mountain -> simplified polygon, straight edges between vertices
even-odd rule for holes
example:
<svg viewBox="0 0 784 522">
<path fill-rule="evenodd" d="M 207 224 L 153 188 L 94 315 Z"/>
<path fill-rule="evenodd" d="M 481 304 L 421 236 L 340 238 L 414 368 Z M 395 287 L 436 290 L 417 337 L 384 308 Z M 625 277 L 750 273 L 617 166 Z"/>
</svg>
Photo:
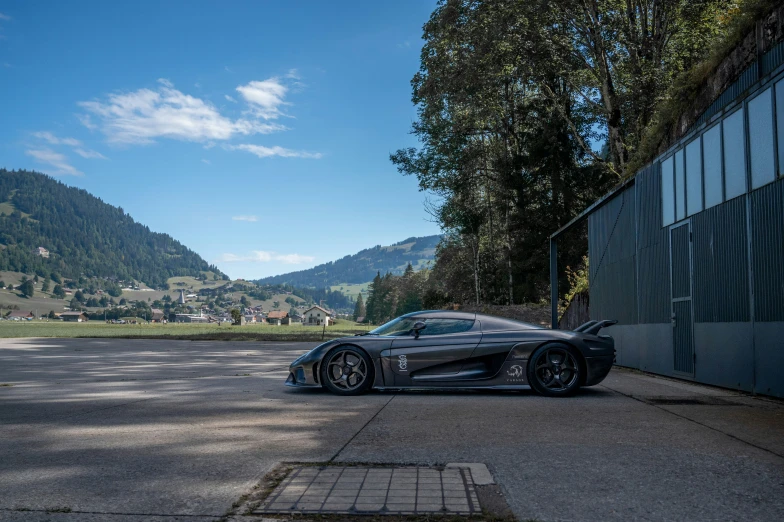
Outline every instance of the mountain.
<svg viewBox="0 0 784 522">
<path fill-rule="evenodd" d="M 312 287 L 319 288 L 347 283 L 358 284 L 371 281 L 377 272 L 384 273 L 402 274 L 409 262 L 417 270 L 424 268 L 434 259 L 436 247 L 441 239 L 440 234 L 426 237 L 412 237 L 390 246 L 376 246 L 328 263 L 309 269 L 261 279 L 255 282 L 261 285 L 287 284 L 299 287 Z"/>
<path fill-rule="evenodd" d="M 164 288 L 168 278 L 178 276 L 199 276 L 201 271 L 211 271 L 221 276 L 220 272 L 195 253 L 166 234 L 152 232 L 149 228 L 136 222 L 120 208 L 109 205 L 84 190 L 67 186 L 46 175 L 28 171 L 10 171 L 0 168 L 0 271 L 47 274 L 54 272 L 67 278 L 90 277 L 112 277 L 122 280 L 134 279 L 154 288 Z M 40 247 L 46 248 L 50 257 L 42 257 L 36 250 Z"/>
</svg>

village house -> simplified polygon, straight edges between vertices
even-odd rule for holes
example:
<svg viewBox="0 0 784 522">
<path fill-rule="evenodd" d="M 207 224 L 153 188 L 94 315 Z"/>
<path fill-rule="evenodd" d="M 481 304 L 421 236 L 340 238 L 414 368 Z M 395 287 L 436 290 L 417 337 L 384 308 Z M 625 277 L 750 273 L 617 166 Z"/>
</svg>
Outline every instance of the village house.
<svg viewBox="0 0 784 522">
<path fill-rule="evenodd" d="M 160 323 L 165 321 L 165 314 L 163 310 L 152 308 L 151 311 L 152 312 L 151 321 L 156 323 Z"/>
<path fill-rule="evenodd" d="M 12 320 L 27 320 L 34 319 L 34 314 L 30 311 L 24 311 L 19 310 L 13 311 L 7 316 L 7 319 Z"/>
<path fill-rule="evenodd" d="M 82 312 L 78 311 L 69 311 L 67 312 L 63 312 L 60 316 L 63 321 L 68 322 L 86 322 L 90 319 Z"/>
<path fill-rule="evenodd" d="M 317 326 L 324 325 L 328 326 L 335 323 L 334 322 L 333 314 L 327 310 L 321 307 L 316 305 L 305 311 L 303 315 L 303 324 L 308 325 L 313 325 Z"/>
<path fill-rule="evenodd" d="M 44 258 L 49 258 L 50 254 L 48 250 L 42 247 L 39 247 L 33 250 L 34 255 L 38 255 Z"/>
<path fill-rule="evenodd" d="M 274 325 L 278 326 L 283 325 L 288 325 L 290 322 L 290 320 L 288 312 L 282 311 L 272 311 L 267 314 L 267 324 Z"/>
</svg>

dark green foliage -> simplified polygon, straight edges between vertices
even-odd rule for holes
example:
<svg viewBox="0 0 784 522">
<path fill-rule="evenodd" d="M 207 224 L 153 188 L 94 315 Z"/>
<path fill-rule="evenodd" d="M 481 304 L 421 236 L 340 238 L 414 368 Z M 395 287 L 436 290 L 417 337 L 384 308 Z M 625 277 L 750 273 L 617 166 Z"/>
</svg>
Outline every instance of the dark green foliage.
<svg viewBox="0 0 784 522">
<path fill-rule="evenodd" d="M 54 296 L 61 299 L 64 298 L 65 294 L 64 290 L 60 284 L 56 284 L 52 292 L 53 296 Z"/>
<path fill-rule="evenodd" d="M 34 284 L 32 280 L 26 280 L 20 284 L 18 288 L 24 296 L 29 297 L 33 297 L 34 293 Z"/>
<path fill-rule="evenodd" d="M 41 290 L 43 292 L 48 292 L 50 289 L 50 281 L 47 277 L 47 279 L 45 279 L 42 285 Z"/>
<path fill-rule="evenodd" d="M 650 2 L 595 1 L 441 0 L 424 26 L 420 69 L 411 81 L 418 116 L 411 129 L 422 145 L 397 151 L 391 158 L 402 174 L 416 176 L 421 189 L 437 195 L 437 204 L 428 209 L 445 231 L 423 298 L 423 306 L 465 302 L 504 304 L 545 300 L 549 294 L 548 237 L 618 182 L 651 119 L 653 110 L 678 72 L 693 65 L 704 53 L 730 3 L 725 0 Z M 586 246 L 585 230 L 559 240 L 559 264 L 563 290 L 568 291 L 564 268 L 579 269 Z"/>
<path fill-rule="evenodd" d="M 242 316 L 241 312 L 238 309 L 234 308 L 230 310 L 230 313 L 233 321 L 233 325 L 241 325 Z"/>
<path fill-rule="evenodd" d="M 382 278 L 378 272 L 369 288 L 369 294 L 366 307 L 366 321 L 375 324 L 382 324 L 398 316 L 413 312 L 423 310 L 422 297 L 425 293 L 429 275 L 427 270 L 416 272 L 408 268 L 401 277 L 388 273 Z"/>
<path fill-rule="evenodd" d="M 82 275 L 141 281 L 154 288 L 165 288 L 167 279 L 176 276 L 198 276 L 204 271 L 220 272 L 195 253 L 167 235 L 153 232 L 147 227 L 136 222 L 120 208 L 109 205 L 83 190 L 67 186 L 45 175 L 27 171 L 10 171 L 0 168 L 0 202 L 10 202 L 17 209 L 10 215 L 0 215 L 0 243 L 6 247 L 0 250 L 0 270 L 15 271 L 26 273 L 51 272 L 50 278 L 56 283 L 61 283 L 61 277 L 78 278 Z M 50 251 L 50 258 L 35 255 L 32 250 L 40 246 Z M 116 297 L 120 294 L 113 290 L 110 294 Z"/>
<path fill-rule="evenodd" d="M 1 280 L 0 281 L 0 289 L 6 288 L 5 287 L 5 282 Z"/>
<path fill-rule="evenodd" d="M 355 304 L 355 306 L 353 314 L 353 318 L 355 321 L 362 317 L 366 317 L 366 308 L 361 294 L 359 294 Z"/>
<path fill-rule="evenodd" d="M 54 310 L 52 310 L 48 313 L 47 317 L 50 319 L 55 319 L 56 317 Z"/>
<path fill-rule="evenodd" d="M 440 236 L 417 237 L 413 237 L 387 247 L 378 246 L 363 250 L 354 255 L 350 255 L 335 261 L 319 265 L 311 269 L 260 279 L 257 283 L 263 285 L 289 284 L 299 287 L 308 287 L 321 288 L 346 283 L 360 284 L 369 281 L 376 272 L 402 274 L 404 267 L 408 264 L 423 259 L 432 261 Z"/>
</svg>

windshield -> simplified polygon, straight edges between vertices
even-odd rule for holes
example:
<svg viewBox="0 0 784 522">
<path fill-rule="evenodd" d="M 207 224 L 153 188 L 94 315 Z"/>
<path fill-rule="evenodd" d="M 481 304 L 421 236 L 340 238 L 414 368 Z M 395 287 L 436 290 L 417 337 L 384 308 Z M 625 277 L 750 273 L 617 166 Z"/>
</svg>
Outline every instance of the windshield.
<svg viewBox="0 0 784 522">
<path fill-rule="evenodd" d="M 406 335 L 410 332 L 417 320 L 416 318 L 406 317 L 399 317 L 369 332 L 369 334 L 376 335 L 396 336 Z"/>
</svg>

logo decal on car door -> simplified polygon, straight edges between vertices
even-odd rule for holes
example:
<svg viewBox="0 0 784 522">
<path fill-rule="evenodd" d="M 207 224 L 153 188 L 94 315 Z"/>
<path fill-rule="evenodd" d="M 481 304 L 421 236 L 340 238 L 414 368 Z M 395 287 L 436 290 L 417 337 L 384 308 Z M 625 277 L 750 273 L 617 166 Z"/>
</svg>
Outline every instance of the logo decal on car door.
<svg viewBox="0 0 784 522">
<path fill-rule="evenodd" d="M 398 359 L 399 370 L 404 372 L 407 371 L 407 356 L 405 355 L 400 355 L 399 354 Z"/>
</svg>

